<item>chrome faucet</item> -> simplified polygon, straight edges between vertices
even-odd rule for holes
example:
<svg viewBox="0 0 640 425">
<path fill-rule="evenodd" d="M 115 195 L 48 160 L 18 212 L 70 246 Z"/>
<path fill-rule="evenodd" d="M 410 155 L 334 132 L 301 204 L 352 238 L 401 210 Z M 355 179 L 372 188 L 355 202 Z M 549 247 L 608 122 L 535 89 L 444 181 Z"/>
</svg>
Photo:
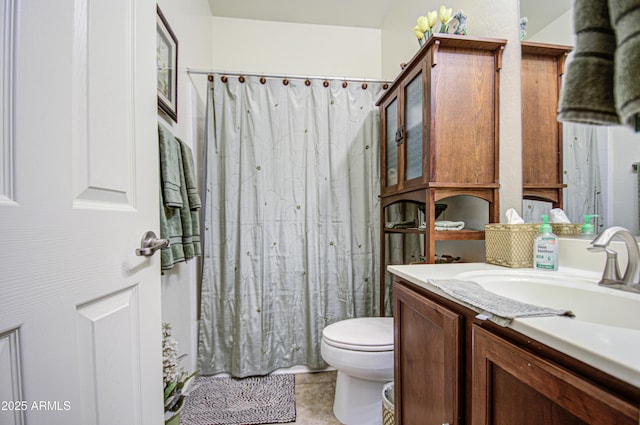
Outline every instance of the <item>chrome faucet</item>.
<svg viewBox="0 0 640 425">
<path fill-rule="evenodd" d="M 607 258 L 602 278 L 598 285 L 606 286 L 633 292 L 640 292 L 640 279 L 639 275 L 640 267 L 640 251 L 638 247 L 638 242 L 633 234 L 625 228 L 618 226 L 612 226 L 600 232 L 592 242 L 588 250 L 594 252 L 606 252 Z M 625 243 L 628 256 L 627 266 L 624 274 L 621 279 L 617 261 L 617 253 L 608 247 L 611 241 L 615 236 L 619 236 Z"/>
</svg>

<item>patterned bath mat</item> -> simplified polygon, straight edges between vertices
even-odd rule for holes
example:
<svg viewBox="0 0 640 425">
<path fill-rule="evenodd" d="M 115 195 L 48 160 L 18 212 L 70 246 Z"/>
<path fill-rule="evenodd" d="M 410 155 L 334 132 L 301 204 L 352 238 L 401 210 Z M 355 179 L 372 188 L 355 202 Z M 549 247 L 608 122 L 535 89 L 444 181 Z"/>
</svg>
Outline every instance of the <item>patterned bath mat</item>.
<svg viewBox="0 0 640 425">
<path fill-rule="evenodd" d="M 249 425 L 287 423 L 294 422 L 296 418 L 295 397 L 295 377 L 291 374 L 279 374 L 260 377 L 252 377 L 240 379 L 229 377 L 219 377 L 213 376 L 196 378 L 195 384 L 199 386 L 187 397 L 185 405 L 181 415 L 181 425 Z"/>
</svg>

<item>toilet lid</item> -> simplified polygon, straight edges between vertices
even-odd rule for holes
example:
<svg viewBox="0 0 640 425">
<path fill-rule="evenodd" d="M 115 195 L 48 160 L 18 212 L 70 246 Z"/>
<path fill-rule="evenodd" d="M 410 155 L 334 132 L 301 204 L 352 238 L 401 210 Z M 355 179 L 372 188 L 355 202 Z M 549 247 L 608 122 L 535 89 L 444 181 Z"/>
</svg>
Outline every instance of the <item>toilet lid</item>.
<svg viewBox="0 0 640 425">
<path fill-rule="evenodd" d="M 334 347 L 358 351 L 393 351 L 394 340 L 393 329 L 393 318 L 387 317 L 368 317 L 343 320 L 332 324 L 323 329 L 323 338 L 326 343 Z"/>
</svg>

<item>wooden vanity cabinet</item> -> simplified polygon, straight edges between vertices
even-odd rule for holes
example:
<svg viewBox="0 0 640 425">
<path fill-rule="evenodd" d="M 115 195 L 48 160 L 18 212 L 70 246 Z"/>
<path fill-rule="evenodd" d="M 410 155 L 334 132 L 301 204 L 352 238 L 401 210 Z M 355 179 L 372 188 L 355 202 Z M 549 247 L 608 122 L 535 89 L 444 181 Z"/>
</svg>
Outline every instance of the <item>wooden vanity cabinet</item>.
<svg viewBox="0 0 640 425">
<path fill-rule="evenodd" d="M 550 201 L 554 208 L 563 208 L 563 190 L 566 186 L 563 182 L 563 147 L 562 124 L 557 121 L 557 111 L 566 57 L 573 48 L 566 46 L 522 41 L 521 45 L 522 61 L 521 79 L 522 83 L 522 138 L 523 172 L 523 199 Z"/>
<path fill-rule="evenodd" d="M 640 389 L 510 329 L 491 322 L 477 319 L 474 311 L 396 276 L 394 280 L 395 382 L 395 425 L 548 425 L 552 424 L 573 425 L 636 425 L 640 423 Z"/>
<path fill-rule="evenodd" d="M 414 292 L 401 285 L 395 285 L 394 292 L 395 373 L 394 378 L 395 404 L 395 424 L 404 424 L 439 425 L 447 423 L 451 425 L 461 423 L 462 415 L 462 349 L 462 316 L 426 298 L 417 296 Z"/>
<path fill-rule="evenodd" d="M 615 396 L 589 381 L 539 356 L 524 350 L 513 344 L 473 324 L 472 418 L 471 425 L 534 425 L 551 424 L 574 425 L 594 424 L 637 425 L 639 420 L 638 411 L 638 404 L 633 405 Z"/>
</svg>

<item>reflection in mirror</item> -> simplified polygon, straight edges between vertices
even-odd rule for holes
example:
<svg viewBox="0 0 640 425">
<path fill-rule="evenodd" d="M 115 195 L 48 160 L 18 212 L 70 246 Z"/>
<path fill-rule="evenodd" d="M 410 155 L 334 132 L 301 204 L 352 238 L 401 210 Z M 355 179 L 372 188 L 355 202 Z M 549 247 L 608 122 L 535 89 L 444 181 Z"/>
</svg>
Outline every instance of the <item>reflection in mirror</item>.
<svg viewBox="0 0 640 425">
<path fill-rule="evenodd" d="M 635 133 L 629 128 L 621 126 L 609 127 L 563 123 L 563 136 L 564 182 L 568 185 L 564 192 L 564 207 L 570 220 L 575 223 L 583 222 L 583 214 L 600 214 L 597 224 L 600 228 L 616 225 L 624 226 L 635 234 L 640 234 L 639 202 L 640 176 L 636 170 L 635 164 L 640 162 L 640 133 Z M 520 0 L 521 17 L 528 17 L 525 40 L 544 43 L 575 45 L 575 35 L 573 29 L 573 0 Z M 533 221 L 540 221 L 540 215 L 551 208 L 551 204 L 524 200 L 523 205 L 523 218 Z M 570 53 L 567 64 L 573 59 Z"/>
</svg>

